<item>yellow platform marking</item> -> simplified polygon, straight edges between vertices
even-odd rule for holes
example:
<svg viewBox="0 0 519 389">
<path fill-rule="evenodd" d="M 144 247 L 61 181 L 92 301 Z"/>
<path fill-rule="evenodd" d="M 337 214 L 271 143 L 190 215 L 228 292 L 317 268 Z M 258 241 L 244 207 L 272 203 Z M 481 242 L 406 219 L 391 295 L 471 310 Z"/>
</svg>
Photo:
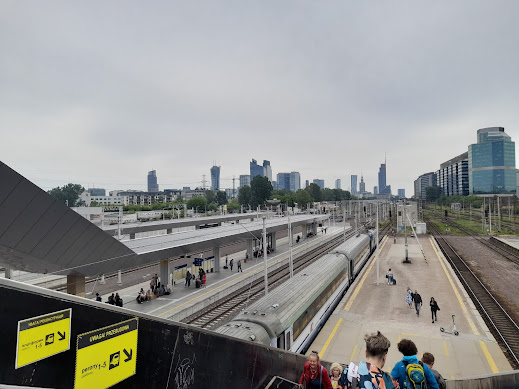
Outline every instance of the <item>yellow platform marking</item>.
<svg viewBox="0 0 519 389">
<path fill-rule="evenodd" d="M 487 348 L 485 343 L 482 341 L 480 341 L 480 345 L 487 360 L 493 373 L 499 373 L 499 371 L 490 353 Z"/>
<path fill-rule="evenodd" d="M 444 339 L 443 343 L 444 347 L 445 355 L 446 356 L 448 357 L 449 355 L 446 341 Z"/>
<path fill-rule="evenodd" d="M 452 279 L 435 246 L 431 237 L 430 239 L 432 248 L 435 252 L 451 286 L 458 300 L 464 314 L 471 328 L 474 335 L 480 335 L 477 328 L 471 319 L 463 301 Z"/>
<path fill-rule="evenodd" d="M 350 358 L 350 361 L 353 361 L 354 356 L 357 350 L 357 345 L 355 345 Z"/>
<path fill-rule="evenodd" d="M 206 292 L 195 297 L 166 311 L 156 316 L 160 317 L 189 303 L 195 301 L 208 294 L 214 291 L 222 288 L 230 284 L 232 284 L 239 280 L 250 276 L 259 272 L 264 271 L 263 267 L 254 270 L 250 270 L 238 277 L 230 277 L 233 279 L 229 281 L 216 287 L 212 288 Z M 269 266 L 274 264 L 280 261 L 286 260 L 288 258 L 279 258 L 272 262 L 269 262 L 279 256 L 280 257 L 287 253 L 282 253 L 277 256 L 268 259 Z M 304 246 L 302 246 L 299 252 L 303 250 Z"/>
<path fill-rule="evenodd" d="M 344 319 L 340 318 L 334 328 L 323 347 L 320 351 L 319 354 L 320 358 L 323 358 L 324 354 L 326 351 L 336 332 L 343 320 Z"/>
<path fill-rule="evenodd" d="M 375 255 L 369 267 L 363 276 L 359 284 L 358 284 L 349 300 L 344 309 L 345 311 L 349 311 L 356 297 L 360 291 L 365 281 L 373 266 L 376 262 L 379 259 Z M 382 250 L 384 246 L 387 241 L 387 239 L 386 239 L 380 248 L 380 252 Z"/>
</svg>

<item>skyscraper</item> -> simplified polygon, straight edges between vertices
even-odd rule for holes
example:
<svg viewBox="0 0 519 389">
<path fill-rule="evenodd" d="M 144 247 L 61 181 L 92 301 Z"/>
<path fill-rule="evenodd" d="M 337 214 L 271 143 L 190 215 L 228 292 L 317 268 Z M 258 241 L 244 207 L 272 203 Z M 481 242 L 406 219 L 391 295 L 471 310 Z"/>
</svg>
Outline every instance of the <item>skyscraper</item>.
<svg viewBox="0 0 519 389">
<path fill-rule="evenodd" d="M 246 186 L 250 186 L 250 184 L 251 180 L 250 175 L 240 175 L 239 178 L 239 186 L 241 187 Z"/>
<path fill-rule="evenodd" d="M 157 180 L 156 171 L 154 170 L 148 172 L 147 180 L 148 184 L 148 192 L 159 192 L 159 188 Z"/>
<path fill-rule="evenodd" d="M 357 175 L 351 175 L 351 193 L 352 195 L 356 195 L 357 193 Z"/>
<path fill-rule="evenodd" d="M 365 187 L 365 183 L 363 179 L 363 175 L 361 175 L 361 180 L 359 186 L 359 190 L 360 194 L 362 194 L 366 193 Z"/>
<path fill-rule="evenodd" d="M 403 198 L 405 198 L 405 189 L 398 189 L 398 197 Z"/>
<path fill-rule="evenodd" d="M 336 179 L 335 184 L 335 189 L 341 189 L 341 179 Z"/>
<path fill-rule="evenodd" d="M 322 189 L 324 189 L 325 185 L 324 184 L 324 179 L 315 179 L 314 178 L 313 183 L 317 185 Z"/>
<path fill-rule="evenodd" d="M 216 166 L 216 165 L 210 169 L 211 175 L 211 189 L 214 190 L 219 190 L 220 188 L 220 166 Z"/>
<path fill-rule="evenodd" d="M 386 184 L 386 162 L 380 165 L 378 176 L 378 186 L 379 194 L 391 194 L 391 186 Z"/>
<path fill-rule="evenodd" d="M 293 172 L 289 173 L 277 173 L 277 189 L 281 190 L 285 190 L 296 191 L 300 189 L 300 176 L 299 172 Z"/>
<path fill-rule="evenodd" d="M 374 186 L 374 192 L 373 190 L 374 195 L 377 195 L 378 193 L 378 186 Z"/>
<path fill-rule="evenodd" d="M 515 164 L 515 142 L 512 141 L 510 136 L 505 133 L 503 127 L 492 127 L 477 130 L 477 144 L 473 144 L 469 145 L 468 153 L 469 181 L 469 193 L 478 195 L 481 194 L 516 194 L 517 178 Z"/>
<path fill-rule="evenodd" d="M 267 177 L 270 182 L 272 182 L 272 170 L 270 165 L 270 161 L 264 160 L 263 163 L 263 167 L 264 171 L 263 172 L 263 176 Z"/>
<path fill-rule="evenodd" d="M 255 159 L 251 159 L 253 160 L 250 163 L 250 180 L 252 181 L 255 176 L 260 175 L 260 176 L 264 176 L 264 167 L 260 165 L 258 165 L 256 160 Z"/>
<path fill-rule="evenodd" d="M 300 189 L 301 189 L 301 184 L 300 173 L 298 172 L 291 172 L 290 175 L 290 186 L 289 190 L 294 192 Z"/>
<path fill-rule="evenodd" d="M 305 188 L 308 188 L 309 186 L 309 180 L 305 180 Z"/>
</svg>

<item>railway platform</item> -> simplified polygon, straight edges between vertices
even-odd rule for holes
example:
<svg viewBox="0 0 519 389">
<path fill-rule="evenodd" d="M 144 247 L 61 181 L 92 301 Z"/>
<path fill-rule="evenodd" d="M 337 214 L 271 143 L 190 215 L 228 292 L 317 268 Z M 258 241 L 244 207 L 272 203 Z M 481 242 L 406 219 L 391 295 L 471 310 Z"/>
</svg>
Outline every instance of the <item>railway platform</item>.
<svg viewBox="0 0 519 389">
<path fill-rule="evenodd" d="M 401 339 L 410 339 L 417 345 L 419 358 L 425 352 L 431 352 L 436 358 L 434 367 L 447 379 L 456 379 L 511 371 L 512 367 L 503 353 L 434 240 L 427 235 L 419 237 L 426 261 L 418 244 L 414 238 L 408 238 L 408 252 L 411 263 L 403 263 L 405 256 L 404 237 L 398 237 L 395 243 L 392 237 L 386 238 L 381 246 L 378 285 L 375 258 L 371 259 L 329 319 L 309 349 L 318 351 L 323 359 L 330 362 L 339 362 L 346 366 L 351 360 L 356 364 L 365 358 L 364 335 L 379 330 L 392 342 L 384 369 L 389 372 L 402 357 L 396 346 Z M 408 286 L 420 294 L 423 301 L 423 307 L 418 318 L 413 305 L 410 309 L 406 302 L 406 291 Z M 435 298 L 440 308 L 437 322 L 432 323 L 429 302 L 431 297 Z M 439 331 L 441 327 L 452 330 L 451 315 L 455 315 L 455 321 L 459 336 Z M 388 285 L 385 275 L 390 267 L 397 285 Z"/>
<path fill-rule="evenodd" d="M 220 273 L 207 273 L 207 284 L 205 288 L 196 288 L 193 280 L 190 287 L 185 287 L 183 281 L 173 285 L 171 294 L 162 296 L 140 304 L 136 302 L 138 292 L 142 287 L 146 292 L 149 288 L 149 277 L 140 284 L 122 288 L 116 291 L 124 301 L 124 307 L 141 312 L 164 318 L 169 318 L 173 320 L 181 320 L 185 317 L 226 296 L 225 295 L 250 283 L 251 278 L 263 276 L 263 257 L 249 259 L 246 264 L 244 261 L 246 250 L 243 250 L 228 256 L 229 261 L 234 257 L 234 265 L 233 270 L 223 268 L 226 258 L 221 256 Z M 340 225 L 333 227 L 327 227 L 326 235 L 319 230 L 317 235 L 308 238 L 293 246 L 293 256 L 295 257 L 344 233 L 344 227 Z M 268 255 L 269 272 L 272 267 L 280 266 L 287 262 L 289 254 L 288 237 L 278 239 L 276 251 Z M 242 272 L 238 272 L 237 264 L 241 258 Z M 102 301 L 106 302 L 111 292 L 102 296 Z M 352 228 L 347 224 L 345 229 L 348 231 Z"/>
</svg>

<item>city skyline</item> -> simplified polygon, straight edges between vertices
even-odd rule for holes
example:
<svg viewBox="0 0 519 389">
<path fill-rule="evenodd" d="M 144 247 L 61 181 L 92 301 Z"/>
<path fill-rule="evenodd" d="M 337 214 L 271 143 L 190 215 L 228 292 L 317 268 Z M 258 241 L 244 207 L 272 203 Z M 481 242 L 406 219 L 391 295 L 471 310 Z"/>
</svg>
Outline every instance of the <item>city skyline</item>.
<svg viewBox="0 0 519 389">
<path fill-rule="evenodd" d="M 346 186 L 352 176 L 363 172 L 367 188 L 378 185 L 377 173 L 382 153 L 387 152 L 387 184 L 413 193 L 413 179 L 460 153 L 463 147 L 474 142 L 473 134 L 477 129 L 501 125 L 513 139 L 519 138 L 519 118 L 515 113 L 519 100 L 519 78 L 515 75 L 519 57 L 513 49 L 519 42 L 519 28 L 514 18 L 519 10 L 519 4 L 507 2 L 462 1 L 457 3 L 440 1 L 429 4 L 411 4 L 401 1 L 383 4 L 331 2 L 325 6 L 318 3 L 219 3 L 158 4 L 152 8 L 131 0 L 123 10 L 116 4 L 50 2 L 42 3 L 9 2 L 3 5 L 1 47 L 9 59 L 0 63 L 0 133 L 6 141 L 0 143 L 0 159 L 46 190 L 72 182 L 109 190 L 146 189 L 145 174 L 153 168 L 158 172 L 160 189 L 202 186 L 202 178 L 214 159 L 222 168 L 220 187 L 232 188 L 232 177 L 248 174 L 247 164 L 255 155 L 272 163 L 272 177 L 280 172 L 299 171 L 303 182 L 320 176 L 330 188 L 337 178 Z M 499 20 L 499 23 L 480 23 L 484 20 Z"/>
</svg>

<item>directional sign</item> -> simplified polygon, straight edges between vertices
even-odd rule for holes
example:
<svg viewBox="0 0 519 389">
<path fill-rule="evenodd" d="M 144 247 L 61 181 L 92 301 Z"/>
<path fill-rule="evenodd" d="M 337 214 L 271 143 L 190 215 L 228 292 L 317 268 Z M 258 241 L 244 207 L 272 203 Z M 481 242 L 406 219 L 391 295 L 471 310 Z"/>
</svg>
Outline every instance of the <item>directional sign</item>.
<svg viewBox="0 0 519 389">
<path fill-rule="evenodd" d="M 17 341 L 15 367 L 16 369 L 65 351 L 70 350 L 70 342 L 71 320 L 72 308 L 27 319 L 18 322 Z"/>
<path fill-rule="evenodd" d="M 78 335 L 77 340 L 75 380 L 75 389 L 104 389 L 112 386 L 135 374 L 136 370 L 138 327 L 138 318 L 128 320 L 96 330 Z"/>
</svg>

